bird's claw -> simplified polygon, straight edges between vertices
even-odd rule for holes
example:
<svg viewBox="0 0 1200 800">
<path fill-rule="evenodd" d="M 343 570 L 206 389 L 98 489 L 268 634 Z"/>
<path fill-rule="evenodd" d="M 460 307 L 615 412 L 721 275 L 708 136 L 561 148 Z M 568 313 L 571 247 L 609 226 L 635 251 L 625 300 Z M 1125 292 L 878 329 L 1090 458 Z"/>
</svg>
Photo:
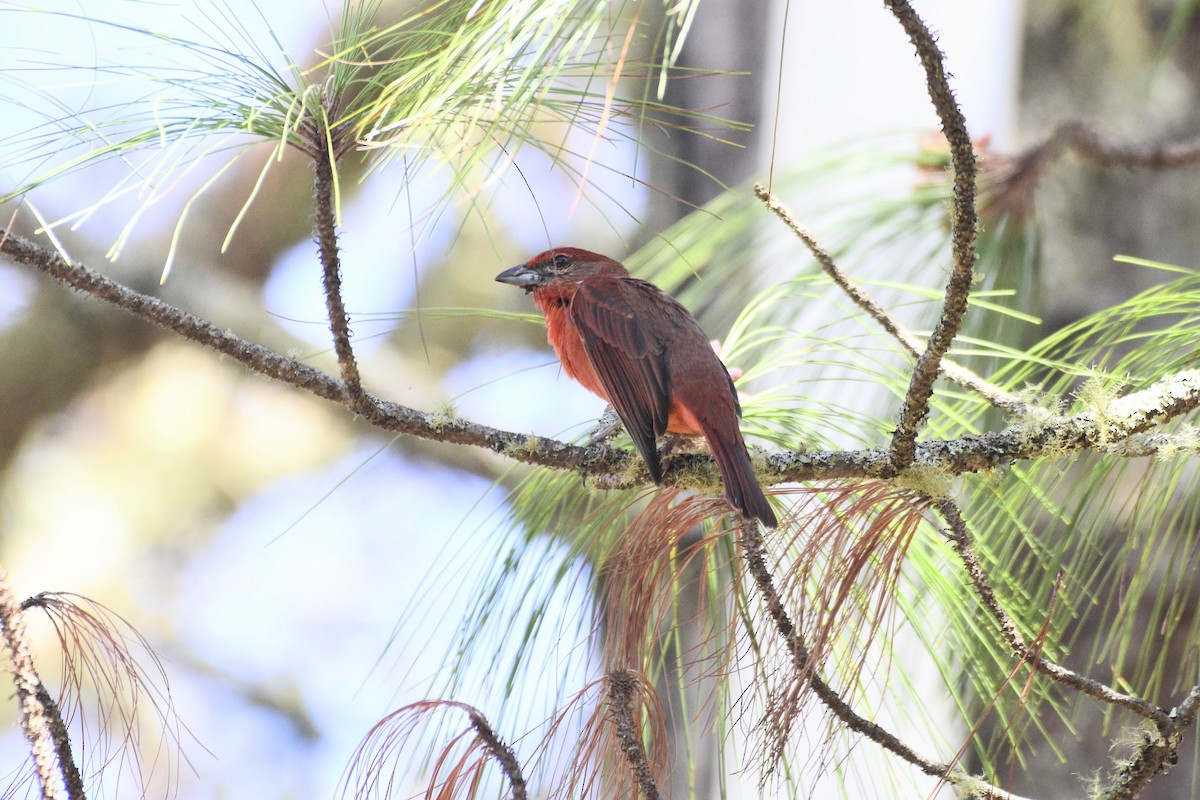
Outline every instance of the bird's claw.
<svg viewBox="0 0 1200 800">
<path fill-rule="evenodd" d="M 607 406 L 589 435 L 586 446 L 590 447 L 606 443 L 619 433 L 623 424 L 620 418 L 611 406 Z"/>
<path fill-rule="evenodd" d="M 658 449 L 660 458 L 665 458 L 676 452 L 693 449 L 700 437 L 674 433 L 668 433 L 663 436 L 661 444 Z"/>
</svg>

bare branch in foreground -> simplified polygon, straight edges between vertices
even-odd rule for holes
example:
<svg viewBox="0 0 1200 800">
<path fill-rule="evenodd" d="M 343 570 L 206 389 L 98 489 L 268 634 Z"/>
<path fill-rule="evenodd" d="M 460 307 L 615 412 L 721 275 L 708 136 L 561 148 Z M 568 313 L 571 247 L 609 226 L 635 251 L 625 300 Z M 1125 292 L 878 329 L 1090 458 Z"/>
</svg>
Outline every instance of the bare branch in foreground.
<svg viewBox="0 0 1200 800">
<path fill-rule="evenodd" d="M 951 90 L 944 67 L 944 57 L 929 29 L 905 0 L 885 0 L 885 4 L 893 13 L 908 35 L 925 70 L 928 91 L 950 148 L 953 171 L 953 211 L 951 225 L 952 271 L 946 290 L 942 314 L 934 328 L 925 349 L 917 359 L 901 411 L 889 453 L 894 471 L 902 471 L 913 462 L 918 430 L 928 412 L 928 403 L 941 362 L 957 334 L 966 311 L 976 260 L 976 165 L 973 147 L 964 118 Z"/>
<path fill-rule="evenodd" d="M 918 358 L 923 349 L 920 341 L 897 321 L 867 292 L 842 272 L 833 259 L 809 231 L 802 227 L 787 207 L 764 186 L 760 184 L 754 188 L 757 197 L 800 238 L 826 273 L 841 290 L 888 333 L 914 358 Z M 946 378 L 981 396 L 994 406 L 1008 413 L 1025 413 L 1031 410 L 1027 402 L 981 377 L 969 369 L 944 358 L 939 369 Z"/>
<path fill-rule="evenodd" d="M 35 608 L 46 616 L 56 634 L 62 654 L 61 691 L 56 707 L 63 708 L 66 718 L 82 721 L 80 754 L 100 766 L 101 773 L 115 772 L 119 782 L 126 767 L 130 768 L 143 794 L 158 774 L 174 789 L 177 765 L 188 764 L 182 742 L 189 733 L 175 711 L 166 669 L 148 641 L 121 617 L 92 599 L 68 593 L 44 592 L 25 599 L 20 606 L 27 612 Z M 152 762 L 142 762 L 143 749 L 153 744 L 147 722 L 157 719 L 158 744 L 148 748 L 156 752 Z M 70 768 L 62 766 L 69 796 L 74 783 L 82 792 L 82 781 L 72 776 Z M 65 725 L 61 733 L 55 730 L 56 746 L 61 760 L 70 745 L 58 738 L 66 736 Z M 86 694 L 90 694 L 94 712 L 84 712 Z M 91 777 L 100 778 L 99 772 L 89 770 Z M 89 726 L 85 719 L 90 716 L 94 722 Z"/>
<path fill-rule="evenodd" d="M 68 730 L 60 708 L 43 684 L 39 682 L 38 691 L 38 698 L 43 705 L 50 728 L 59 767 L 62 772 L 68 800 L 84 800 L 86 794 L 82 776 L 76 764 Z"/>
<path fill-rule="evenodd" d="M 29 651 L 21 605 L 14 596 L 5 573 L 0 572 L 0 625 L 22 714 L 22 729 L 29 742 L 42 796 L 50 800 L 66 797 L 59 782 L 57 758 L 60 751 L 56 745 L 53 725 L 50 718 L 51 711 L 41 699 L 45 692 Z M 60 718 L 57 722 L 61 728 L 63 724 Z"/>
</svg>

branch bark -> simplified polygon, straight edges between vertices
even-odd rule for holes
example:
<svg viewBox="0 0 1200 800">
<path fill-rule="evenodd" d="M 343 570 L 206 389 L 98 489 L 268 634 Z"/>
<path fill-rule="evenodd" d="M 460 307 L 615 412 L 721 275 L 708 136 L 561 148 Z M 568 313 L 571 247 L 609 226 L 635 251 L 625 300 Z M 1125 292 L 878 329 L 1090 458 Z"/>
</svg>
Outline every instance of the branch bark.
<svg viewBox="0 0 1200 800">
<path fill-rule="evenodd" d="M 22 715 L 22 728 L 29 743 L 42 797 L 51 800 L 68 797 L 73 800 L 82 795 L 64 793 L 60 780 L 60 769 L 64 776 L 71 772 L 78 778 L 78 771 L 72 763 L 68 770 L 56 760 L 63 752 L 55 736 L 55 729 L 66 731 L 60 716 L 56 725 L 51 715 L 57 713 L 57 705 L 47 705 L 43 700 L 47 695 L 35 668 L 29 648 L 21 606 L 13 594 L 6 575 L 0 570 L 0 626 Z M 69 746 L 65 752 L 70 753 Z"/>
<path fill-rule="evenodd" d="M 899 472 L 914 462 L 917 432 L 928 412 L 928 402 L 942 361 L 957 334 L 966 311 L 976 262 L 976 165 L 973 147 L 963 115 L 956 102 L 944 69 L 944 57 L 929 29 L 905 0 L 885 0 L 885 4 L 907 33 L 925 70 L 928 91 L 950 148 L 953 171 L 953 212 L 951 226 L 952 272 L 946 288 L 943 310 L 924 350 L 917 360 L 901 410 L 889 453 L 893 472 Z"/>
<path fill-rule="evenodd" d="M 761 529 L 752 522 L 741 525 L 739 540 L 744 558 L 778 634 L 784 642 L 798 676 L 807 682 L 812 691 L 831 713 L 849 729 L 873 741 L 927 775 L 944 780 L 962 789 L 973 797 L 993 798 L 997 800 L 1020 800 L 1016 796 L 979 778 L 954 771 L 952 765 L 939 763 L 917 753 L 886 728 L 859 715 L 841 695 L 821 678 L 811 660 L 808 648 L 794 624 L 775 586 L 773 575 L 767 564 Z"/>
<path fill-rule="evenodd" d="M 68 263 L 57 253 L 16 235 L 0 234 L 0 252 L 12 262 L 39 270 L 65 285 L 116 306 L 144 320 L 236 360 L 253 371 L 337 403 L 381 429 L 443 443 L 479 447 L 527 464 L 568 471 L 593 479 L 599 488 L 627 488 L 649 484 L 649 477 L 635 455 L 599 443 L 585 447 L 543 437 L 497 429 L 459 418 L 415 409 L 362 394 L 365 401 L 355 399 L 342 382 L 309 365 L 247 340 L 156 298 L 135 291 L 81 265 Z M 1047 415 L 992 433 L 966 435 L 952 440 L 929 440 L 916 445 L 909 470 L 929 470 L 948 476 L 1004 467 L 1019 459 L 1066 456 L 1087 448 L 1104 448 L 1117 455 L 1145 455 L 1154 450 L 1155 440 L 1139 435 L 1158 431 L 1163 424 L 1200 406 L 1200 371 L 1188 370 L 1165 377 L 1149 388 L 1117 400 L 1104 409 L 1069 416 Z M 892 454 L 881 447 L 847 451 L 783 451 L 765 456 L 759 477 L 767 484 L 851 478 L 885 478 L 896 476 Z M 666 485 L 683 485 L 687 480 L 716 481 L 717 472 L 711 454 L 677 453 L 664 460 Z M 1134 436 L 1138 446 L 1126 453 L 1122 444 Z"/>
<path fill-rule="evenodd" d="M 661 794 L 654 780 L 652 771 L 641 736 L 641 725 L 634 711 L 634 699 L 638 690 L 636 678 L 629 669 L 613 669 L 606 677 L 606 693 L 615 718 L 616 735 L 620 748 L 634 775 L 638 785 L 639 797 L 645 800 L 659 800 Z"/>
<path fill-rule="evenodd" d="M 976 556 L 967 525 L 956 503 L 947 498 L 934 504 L 949 527 L 947 537 L 962 562 L 981 604 L 997 623 L 1003 637 L 1017 657 L 1054 681 L 1108 704 L 1125 708 L 1153 722 L 1160 727 L 1172 724 L 1167 712 L 1142 698 L 1116 691 L 1106 685 L 1068 669 L 1046 658 L 1029 646 L 997 597 L 986 572 Z"/>
<path fill-rule="evenodd" d="M 467 707 L 467 712 L 471 723 L 489 755 L 497 762 L 508 779 L 511 787 L 513 800 L 525 800 L 528 796 L 526 782 L 516 755 L 512 748 L 498 736 L 482 712 L 473 707 Z"/>
<path fill-rule="evenodd" d="M 315 228 L 330 330 L 345 390 L 353 408 L 361 413 L 371 414 L 372 402 L 364 393 L 357 363 L 352 347 L 348 313 L 345 308 L 341 287 L 341 267 L 338 249 L 335 202 L 335 165 L 330 150 L 326 148 L 319 151 L 314 157 Z"/>
</svg>

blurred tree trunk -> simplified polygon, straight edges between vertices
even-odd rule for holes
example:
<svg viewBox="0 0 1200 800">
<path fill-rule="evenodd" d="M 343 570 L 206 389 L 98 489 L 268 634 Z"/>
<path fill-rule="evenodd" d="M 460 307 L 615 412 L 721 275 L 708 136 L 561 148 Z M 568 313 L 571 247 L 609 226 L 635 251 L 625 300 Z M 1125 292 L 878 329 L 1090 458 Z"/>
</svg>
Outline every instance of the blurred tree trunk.
<svg viewBox="0 0 1200 800">
<path fill-rule="evenodd" d="M 658 142 L 677 160 L 657 159 L 652 162 L 651 177 L 653 184 L 683 202 L 662 202 L 652 205 L 647 221 L 653 232 L 661 231 L 695 207 L 699 207 L 718 196 L 725 187 L 737 186 L 764 167 L 762 149 L 749 147 L 764 141 L 757 129 L 763 125 L 768 39 L 768 25 L 772 5 L 764 0 L 745 3 L 711 0 L 701 3 L 677 63 L 676 77 L 667 82 L 665 100 L 669 106 L 700 111 L 718 117 L 752 125 L 755 129 L 744 131 L 710 129 L 711 136 L 691 135 L 665 137 Z"/>
</svg>

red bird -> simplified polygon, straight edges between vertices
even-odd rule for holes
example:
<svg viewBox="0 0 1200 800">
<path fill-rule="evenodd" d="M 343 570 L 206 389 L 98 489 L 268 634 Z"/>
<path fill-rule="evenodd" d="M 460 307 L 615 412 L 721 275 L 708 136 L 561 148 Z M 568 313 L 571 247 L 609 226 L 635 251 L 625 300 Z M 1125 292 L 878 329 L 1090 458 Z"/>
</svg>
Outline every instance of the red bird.
<svg viewBox="0 0 1200 800">
<path fill-rule="evenodd" d="M 721 474 L 729 503 L 742 514 L 775 528 L 778 523 L 752 468 L 738 422 L 741 411 L 733 381 L 697 322 L 681 304 L 649 282 L 636 279 L 616 260 L 575 247 L 548 250 L 496 276 L 497 281 L 526 289 L 546 319 L 548 339 L 568 375 L 610 404 L 618 413 L 656 483 L 662 482 L 662 471 L 655 443 L 666 432 L 705 436 Z"/>
</svg>

